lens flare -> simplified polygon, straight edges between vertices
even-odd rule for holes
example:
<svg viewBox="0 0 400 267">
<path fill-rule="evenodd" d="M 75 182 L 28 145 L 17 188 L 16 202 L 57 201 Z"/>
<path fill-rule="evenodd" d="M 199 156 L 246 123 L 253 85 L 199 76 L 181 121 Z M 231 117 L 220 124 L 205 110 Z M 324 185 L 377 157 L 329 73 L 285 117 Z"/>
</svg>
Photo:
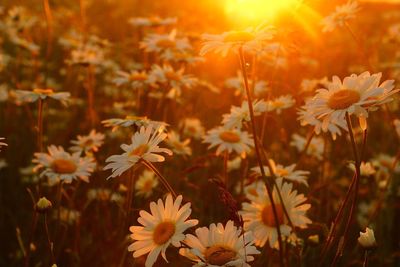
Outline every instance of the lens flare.
<svg viewBox="0 0 400 267">
<path fill-rule="evenodd" d="M 275 18 L 279 13 L 286 9 L 293 9 L 297 7 L 301 2 L 300 0 L 227 0 L 225 4 L 225 11 L 227 15 L 235 20 L 244 23 L 254 23 L 262 21 L 271 20 Z"/>
</svg>

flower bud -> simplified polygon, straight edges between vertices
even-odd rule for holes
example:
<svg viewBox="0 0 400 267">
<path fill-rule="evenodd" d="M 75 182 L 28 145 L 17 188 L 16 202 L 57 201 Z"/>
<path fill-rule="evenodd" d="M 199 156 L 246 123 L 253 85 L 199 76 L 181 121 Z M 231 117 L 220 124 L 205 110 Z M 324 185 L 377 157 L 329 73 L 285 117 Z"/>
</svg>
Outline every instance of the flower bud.
<svg viewBox="0 0 400 267">
<path fill-rule="evenodd" d="M 40 213 L 44 213 L 51 209 L 52 205 L 52 204 L 47 198 L 43 197 L 41 198 L 40 198 L 36 204 L 36 211 Z"/>
<path fill-rule="evenodd" d="M 371 249 L 375 248 L 377 246 L 376 241 L 374 235 L 374 231 L 371 229 L 367 227 L 365 233 L 361 232 L 360 231 L 360 236 L 358 239 L 359 244 L 364 248 L 368 250 Z"/>
</svg>

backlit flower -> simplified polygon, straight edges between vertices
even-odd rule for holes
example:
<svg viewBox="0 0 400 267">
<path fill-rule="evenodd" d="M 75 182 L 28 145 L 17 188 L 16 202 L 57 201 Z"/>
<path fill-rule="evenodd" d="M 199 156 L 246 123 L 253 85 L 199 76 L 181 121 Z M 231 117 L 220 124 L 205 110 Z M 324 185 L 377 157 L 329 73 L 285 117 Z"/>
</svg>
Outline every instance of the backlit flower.
<svg viewBox="0 0 400 267">
<path fill-rule="evenodd" d="M 246 231 L 252 231 L 255 239 L 255 244 L 262 247 L 268 241 L 271 248 L 278 248 L 278 243 L 277 226 L 270 201 L 268 197 L 266 188 L 261 186 L 257 188 L 257 196 L 247 196 L 251 201 L 251 203 L 244 202 L 242 205 L 242 211 L 240 212 L 243 217 L 245 223 L 244 225 Z M 283 203 L 280 202 L 276 189 L 273 190 L 273 196 L 277 213 L 277 219 L 280 229 L 282 235 L 286 237 L 290 235 L 292 229 L 288 224 L 288 222 L 283 210 L 282 204 L 285 206 L 291 221 L 293 225 L 301 228 L 305 228 L 312 221 L 306 217 L 306 211 L 312 206 L 309 204 L 305 204 L 306 199 L 303 194 L 297 194 L 297 190 L 292 190 L 293 185 L 290 183 L 284 183 L 281 178 L 276 180 L 276 181 L 282 197 Z"/>
<path fill-rule="evenodd" d="M 70 150 L 74 152 L 80 152 L 84 151 L 87 152 L 94 151 L 92 152 L 97 152 L 98 150 L 102 145 L 104 141 L 104 134 L 100 133 L 97 133 L 94 129 L 88 134 L 90 135 L 83 136 L 79 135 L 77 136 L 77 140 L 72 140 L 71 142 L 74 146 L 70 147 Z"/>
<path fill-rule="evenodd" d="M 351 0 L 346 3 L 346 4 L 338 6 L 336 8 L 334 12 L 328 16 L 322 19 L 321 23 L 323 27 L 323 32 L 330 32 L 334 30 L 334 29 L 338 27 L 342 27 L 351 19 L 355 18 L 355 15 L 359 10 L 358 2 Z"/>
<path fill-rule="evenodd" d="M 209 228 L 205 227 L 198 228 L 194 231 L 196 235 L 189 234 L 186 236 L 185 243 L 191 248 L 183 248 L 179 250 L 180 254 L 190 259 L 195 263 L 193 266 L 198 267 L 206 266 L 211 267 L 226 266 L 249 267 L 251 266 L 247 263 L 254 260 L 253 255 L 260 254 L 254 245 L 253 235 L 249 232 L 244 233 L 234 225 L 233 221 L 228 221 L 225 227 L 220 223 L 216 224 L 211 224 Z"/>
<path fill-rule="evenodd" d="M 48 178 L 50 183 L 53 184 L 60 181 L 68 183 L 71 183 L 73 179 L 80 179 L 86 182 L 89 182 L 89 176 L 94 170 L 96 164 L 94 163 L 92 158 L 85 157 L 81 157 L 79 152 L 71 154 L 65 151 L 61 146 L 57 147 L 57 146 L 52 145 L 48 147 L 48 153 L 34 153 L 35 159 L 32 161 L 37 164 L 36 169 L 44 169 L 40 174 L 41 178 L 44 176 Z"/>
<path fill-rule="evenodd" d="M 153 171 L 145 170 L 144 170 L 142 174 L 141 174 L 136 182 L 135 187 L 135 191 L 137 196 L 143 196 L 147 198 L 148 197 L 152 195 L 154 188 L 155 188 L 159 185 L 158 179 L 155 175 Z"/>
<path fill-rule="evenodd" d="M 109 163 L 104 167 L 104 170 L 112 169 L 112 174 L 108 178 L 116 177 L 119 176 L 137 163 L 142 159 L 151 162 L 161 162 L 165 160 L 165 158 L 157 153 L 165 153 L 172 156 L 172 152 L 168 149 L 159 147 L 159 143 L 161 143 L 168 135 L 158 128 L 154 129 L 150 126 L 148 127 L 141 127 L 139 131 L 134 134 L 131 139 L 132 143 L 129 145 L 125 144 L 121 145 L 121 149 L 123 149 L 124 153 L 120 155 L 112 155 L 105 160 Z"/>
<path fill-rule="evenodd" d="M 203 45 L 200 51 L 200 55 L 204 55 L 210 52 L 220 53 L 222 56 L 226 56 L 230 50 L 236 51 L 240 47 L 249 52 L 255 52 L 261 50 L 263 46 L 266 42 L 271 40 L 274 35 L 274 30 L 270 27 L 265 27 L 265 25 L 261 25 L 255 28 L 248 28 L 242 31 L 233 31 L 225 32 L 221 34 L 203 34 Z"/>
<path fill-rule="evenodd" d="M 191 213 L 191 203 L 187 203 L 181 207 L 182 199 L 182 195 L 178 196 L 173 202 L 172 196 L 168 195 L 164 203 L 160 198 L 157 203 L 151 201 L 150 206 L 151 214 L 143 210 L 139 211 L 140 217 L 137 219 L 141 226 L 131 226 L 129 230 L 132 232 L 131 237 L 135 242 L 128 247 L 128 251 L 133 251 L 133 257 L 137 258 L 148 253 L 146 260 L 145 266 L 150 267 L 154 265 L 160 253 L 167 263 L 166 250 L 171 244 L 175 247 L 180 247 L 182 242 L 185 238 L 184 232 L 189 228 L 198 224 L 198 220 L 192 219 L 188 219 Z"/>
<path fill-rule="evenodd" d="M 218 155 L 224 152 L 232 153 L 233 151 L 237 153 L 243 157 L 250 152 L 252 145 L 253 147 L 253 142 L 250 135 L 246 131 L 242 131 L 238 129 L 230 129 L 223 127 L 216 127 L 216 128 L 209 130 L 203 140 L 204 143 L 210 143 L 208 148 L 210 149 L 214 147 L 218 146 L 216 153 Z"/>
</svg>

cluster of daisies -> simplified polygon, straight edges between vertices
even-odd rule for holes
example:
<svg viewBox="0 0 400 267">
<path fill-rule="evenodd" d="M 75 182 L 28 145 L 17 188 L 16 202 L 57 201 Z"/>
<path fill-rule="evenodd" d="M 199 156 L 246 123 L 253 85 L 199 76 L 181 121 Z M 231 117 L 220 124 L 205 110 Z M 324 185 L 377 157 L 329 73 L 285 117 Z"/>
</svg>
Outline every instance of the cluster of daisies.
<svg viewBox="0 0 400 267">
<path fill-rule="evenodd" d="M 34 106 L 38 108 L 38 148 L 32 159 L 34 165 L 20 170 L 21 176 L 36 175 L 49 186 L 69 184 L 79 181 L 89 183 L 95 174 L 107 173 L 107 180 L 117 178 L 118 190 L 107 188 L 89 188 L 86 195 L 88 201 L 109 201 L 120 205 L 128 203 L 128 221 L 133 195 L 146 201 L 161 192 L 167 195 L 156 202 L 149 200 L 149 210 L 139 210 L 138 225 L 129 226 L 132 243 L 128 247 L 134 258 L 145 257 L 145 267 L 155 266 L 163 259 L 168 262 L 167 249 L 172 247 L 196 267 L 250 266 L 263 249 L 277 250 L 304 245 L 305 240 L 297 232 L 307 229 L 314 219 L 308 214 L 311 208 L 311 196 L 306 193 L 312 184 L 311 175 L 313 170 L 300 162 L 271 153 L 272 159 L 266 152 L 269 141 L 264 131 L 269 127 L 266 119 L 284 120 L 286 112 L 296 112 L 294 107 L 302 105 L 297 111 L 300 126 L 311 126 L 310 134 L 306 137 L 301 130 L 286 138 L 288 147 L 293 147 L 301 157 L 307 155 L 319 164 L 326 160 L 327 140 L 334 142 L 343 132 L 364 131 L 368 128 L 369 113 L 392 101 L 399 89 L 395 89 L 394 80 L 382 80 L 382 73 L 363 72 L 340 78 L 336 76 L 304 79 L 300 83 L 300 92 L 306 96 L 304 103 L 294 94 L 275 95 L 272 88 L 276 86 L 249 72 L 256 68 L 245 61 L 251 57 L 263 67 L 274 62 L 273 69 L 287 69 L 291 47 L 283 42 L 282 33 L 273 27 L 263 24 L 237 31 L 192 36 L 177 30 L 177 18 L 147 17 L 134 17 L 127 22 L 139 33 L 138 54 L 143 54 L 143 63 L 131 62 L 120 64 L 110 59 L 115 47 L 108 41 L 90 33 L 67 32 L 57 41 L 66 57 L 64 62 L 68 69 L 61 70 L 59 75 L 72 75 L 75 70 L 85 72 L 76 79 L 87 92 L 90 119 L 93 127 L 100 126 L 112 129 L 106 133 L 93 130 L 72 140 L 69 147 L 58 146 L 42 139 L 43 111 L 48 108 L 45 104 L 59 104 L 81 108 L 85 106 L 76 92 L 56 91 L 63 87 L 46 76 L 37 77 L 37 83 L 18 85 L 18 89 L 12 90 L 0 86 L 0 102 L 10 101 L 18 107 Z M 241 223 L 230 218 L 223 223 L 214 223 L 199 227 L 200 220 L 192 218 L 192 203 L 185 200 L 184 195 L 175 193 L 172 177 L 165 177 L 157 167 L 173 155 L 185 164 L 208 149 L 224 166 L 221 182 L 232 198 L 241 197 L 235 211 Z M 187 96 L 203 89 L 216 95 L 221 93 L 221 88 L 190 73 L 212 53 L 226 57 L 232 54 L 240 58 L 236 70 L 241 66 L 241 70 L 221 81 L 225 90 L 231 90 L 236 102 L 222 117 L 217 126 L 203 125 L 202 121 L 193 115 L 184 114 L 175 121 L 167 117 L 187 104 Z M 28 9 L 18 7 L 9 9 L 0 21 L 0 30 L 5 33 L 6 41 L 28 52 L 35 59 L 41 48 L 29 37 L 39 20 L 29 15 Z M 379 154 L 359 164 L 347 163 L 345 170 L 355 172 L 359 169 L 364 181 L 373 181 L 381 192 L 388 190 L 392 173 L 400 173 L 398 158 L 385 154 Z M 360 6 L 354 1 L 350 1 L 322 20 L 322 32 L 329 32 L 342 27 L 351 31 L 348 22 L 355 18 Z M 358 241 L 367 251 L 377 245 L 372 229 L 368 228 L 369 218 L 382 203 L 361 201 L 356 219 L 365 232 L 361 232 Z M 81 211 L 65 208 L 60 203 L 57 218 L 71 226 L 80 220 Z M 95 80 L 99 75 L 104 85 L 98 95 L 112 99 L 112 106 L 97 107 L 93 104 Z M 120 143 L 120 152 L 103 158 L 100 152 L 107 139 Z M 264 157 L 255 165 L 257 144 L 261 147 Z M 398 38 L 400 27 L 395 25 L 390 30 L 392 39 Z M 400 138 L 400 119 L 392 122 Z M 134 184 L 120 182 L 129 176 L 134 177 Z M 351 121 L 356 117 L 360 127 L 351 128 Z M 0 136 L 0 149 L 9 145 Z M 236 170 L 245 170 L 239 182 Z M 42 143 L 50 144 L 45 153 L 42 149 Z M 331 134 L 333 141 L 324 137 L 324 133 Z M 305 65 L 314 65 L 308 57 Z M 194 40 L 201 40 L 199 50 Z M 10 59 L 0 57 L 1 64 Z M 270 194 L 267 181 L 272 181 Z M 107 113 L 104 120 L 98 119 Z M 280 240 L 286 243 L 281 248 Z"/>
</svg>

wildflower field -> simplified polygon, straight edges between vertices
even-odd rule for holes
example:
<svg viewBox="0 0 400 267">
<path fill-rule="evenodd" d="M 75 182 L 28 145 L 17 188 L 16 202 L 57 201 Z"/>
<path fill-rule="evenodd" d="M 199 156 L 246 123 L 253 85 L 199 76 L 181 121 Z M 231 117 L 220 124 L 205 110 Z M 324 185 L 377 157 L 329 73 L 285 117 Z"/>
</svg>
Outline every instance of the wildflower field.
<svg viewBox="0 0 400 267">
<path fill-rule="evenodd" d="M 82 0 L 1 0 L 0 6 L 0 266 L 47 267 L 101 266 L 109 267 L 146 266 L 246 267 L 341 266 L 400 266 L 400 0 L 204 0 L 200 1 Z"/>
</svg>

